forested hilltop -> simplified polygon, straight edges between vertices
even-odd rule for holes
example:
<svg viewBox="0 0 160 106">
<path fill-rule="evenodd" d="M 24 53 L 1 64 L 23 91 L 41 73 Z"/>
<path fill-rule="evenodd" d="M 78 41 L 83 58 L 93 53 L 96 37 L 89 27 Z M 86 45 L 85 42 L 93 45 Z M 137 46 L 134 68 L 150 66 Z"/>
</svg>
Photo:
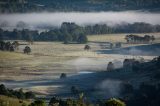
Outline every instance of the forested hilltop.
<svg viewBox="0 0 160 106">
<path fill-rule="evenodd" d="M 112 10 L 114 11 L 133 10 L 140 10 L 155 11 L 159 11 L 160 9 L 160 0 L 0 0 L 0 12 L 3 13 L 8 13 L 21 12 L 19 13 L 26 12 L 31 12 L 50 11 L 88 11 L 108 11 Z"/>
</svg>

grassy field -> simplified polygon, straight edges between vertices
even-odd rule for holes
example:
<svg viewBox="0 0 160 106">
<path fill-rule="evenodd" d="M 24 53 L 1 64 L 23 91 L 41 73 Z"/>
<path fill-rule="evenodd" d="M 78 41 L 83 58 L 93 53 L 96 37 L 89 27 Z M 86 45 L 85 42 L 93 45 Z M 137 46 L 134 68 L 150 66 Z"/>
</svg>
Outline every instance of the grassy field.
<svg viewBox="0 0 160 106">
<path fill-rule="evenodd" d="M 94 35 L 88 36 L 89 41 L 92 42 L 114 42 L 112 43 L 119 42 L 126 43 L 126 40 L 124 39 L 127 34 L 128 36 L 128 33 L 124 34 L 110 34 L 98 35 L 100 36 Z M 148 35 L 154 35 L 156 39 L 155 41 L 156 43 L 160 42 L 160 33 L 144 33 L 138 34 L 138 33 L 134 35 L 137 35 L 141 36 Z"/>
<path fill-rule="evenodd" d="M 92 49 L 88 51 L 85 51 L 84 48 L 85 44 L 64 44 L 61 42 L 34 42 L 33 45 L 29 45 L 28 43 L 23 41 L 19 41 L 21 45 L 19 46 L 19 50 L 12 52 L 0 51 L 0 83 L 4 83 L 4 81 L 12 80 L 13 81 L 26 81 L 30 82 L 30 80 L 40 80 L 42 81 L 46 79 L 50 81 L 59 77 L 61 73 L 66 73 L 68 77 L 68 75 L 72 75 L 80 73 L 82 71 L 99 71 L 106 70 L 108 62 L 111 61 L 123 61 L 124 58 L 132 58 L 134 57 L 130 55 L 108 54 L 101 54 L 96 51 L 98 50 L 102 50 L 102 49 L 99 42 L 123 42 L 123 47 L 129 46 L 133 46 L 134 45 L 129 45 L 125 43 L 124 36 L 126 34 L 111 34 L 107 35 L 101 35 L 97 36 L 93 35 L 92 36 L 88 36 L 89 42 L 88 44 L 90 45 Z M 18 89 L 21 87 L 28 87 L 25 89 L 46 94 L 48 90 L 52 90 L 58 86 L 36 85 L 32 85 L 28 86 L 28 84 L 24 83 L 18 83 L 12 84 L 14 83 L 8 84 L 6 82 L 8 88 L 12 88 Z M 23 50 L 26 45 L 27 47 L 27 45 L 31 47 L 32 51 L 29 55 L 25 54 L 23 54 Z M 139 56 L 147 59 L 151 59 L 154 57 L 152 56 Z M 156 35 L 155 33 L 157 39 L 155 43 L 158 42 L 158 41 L 160 37 L 158 33 Z"/>
<path fill-rule="evenodd" d="M 22 100 L 18 99 L 5 96 L 1 95 L 0 96 L 0 106 L 22 106 L 22 104 L 24 104 L 28 105 L 32 102 L 28 100 L 29 101 L 25 100 Z M 2 105 L 3 102 L 4 105 Z"/>
<path fill-rule="evenodd" d="M 107 35 L 96 35 L 88 36 L 89 41 L 89 45 L 93 48 L 89 51 L 84 51 L 84 48 L 85 44 L 64 44 L 61 42 L 34 42 L 33 45 L 30 45 L 26 42 L 20 41 L 20 44 L 24 44 L 19 46 L 19 50 L 13 53 L 9 52 L 4 52 L 0 51 L 0 70 L 1 74 L 0 76 L 0 80 L 25 80 L 32 79 L 51 78 L 55 78 L 59 77 L 60 73 L 66 73 L 70 74 L 72 73 L 76 73 L 80 71 L 81 70 L 77 69 L 78 65 L 83 65 L 87 66 L 88 64 L 94 66 L 98 64 L 102 64 L 102 60 L 124 59 L 126 56 L 113 55 L 105 54 L 100 54 L 95 51 L 100 50 L 102 49 L 99 44 L 100 43 L 92 43 L 95 42 L 124 42 L 123 47 L 128 46 L 135 46 L 126 44 L 124 38 L 126 34 L 109 34 Z M 23 50 L 26 45 L 30 46 L 32 50 L 31 54 L 27 55 L 23 54 Z M 155 35 L 156 39 L 155 43 L 160 41 L 160 37 L 159 33 L 149 34 L 151 35 Z M 87 62 L 87 64 L 83 64 L 82 60 L 88 61 Z M 96 62 L 89 62 L 90 60 L 88 59 L 93 59 L 91 60 Z M 100 68 L 96 67 L 98 68 L 95 67 L 95 71 L 96 69 L 98 70 Z M 140 36 L 145 35 L 143 34 L 139 34 Z M 145 57 L 146 59 L 151 58 L 149 57 Z"/>
</svg>

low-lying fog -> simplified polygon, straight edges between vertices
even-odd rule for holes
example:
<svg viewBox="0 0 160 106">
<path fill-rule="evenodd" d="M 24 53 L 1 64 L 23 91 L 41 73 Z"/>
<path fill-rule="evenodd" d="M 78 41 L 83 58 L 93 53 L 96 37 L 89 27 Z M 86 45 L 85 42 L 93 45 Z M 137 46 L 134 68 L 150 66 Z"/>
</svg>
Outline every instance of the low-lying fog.
<svg viewBox="0 0 160 106">
<path fill-rule="evenodd" d="M 0 28 L 7 29 L 13 29 L 17 27 L 21 28 L 40 29 L 46 28 L 49 27 L 56 27 L 60 26 L 62 22 L 74 22 L 79 25 L 101 24 L 115 25 L 116 24 L 126 23 L 143 22 L 149 23 L 154 25 L 156 24 L 160 24 L 160 14 L 158 13 L 141 12 L 135 11 L 128 11 L 124 12 L 64 12 L 46 13 L 48 12 L 40 13 L 33 13 L 15 14 L 0 14 Z"/>
</svg>

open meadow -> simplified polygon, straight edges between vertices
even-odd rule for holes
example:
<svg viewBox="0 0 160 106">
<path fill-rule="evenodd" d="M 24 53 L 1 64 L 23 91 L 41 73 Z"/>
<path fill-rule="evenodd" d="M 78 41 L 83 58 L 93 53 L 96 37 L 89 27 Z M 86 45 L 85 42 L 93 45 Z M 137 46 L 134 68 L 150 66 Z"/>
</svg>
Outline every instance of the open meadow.
<svg viewBox="0 0 160 106">
<path fill-rule="evenodd" d="M 28 42 L 20 41 L 19 40 L 20 45 L 18 50 L 14 52 L 12 52 L 0 51 L 0 82 L 5 84 L 6 85 L 10 88 L 12 88 L 17 89 L 22 87 L 25 89 L 34 91 L 38 93 L 46 94 L 49 89 L 53 89 L 57 87 L 58 86 L 47 86 L 35 85 L 33 84 L 29 86 L 26 84 L 22 82 L 25 81 L 35 81 L 33 80 L 41 81 L 46 80 L 51 81 L 54 79 L 58 79 L 62 72 L 67 74 L 67 76 L 76 75 L 82 73 L 94 72 L 99 71 L 105 71 L 107 67 L 108 62 L 112 61 L 113 62 L 119 61 L 121 62 L 126 58 L 143 58 L 147 60 L 150 60 L 156 56 L 134 56 L 130 55 L 108 54 L 102 54 L 96 51 L 101 50 L 105 48 L 101 48 L 100 43 L 103 42 L 123 42 L 122 47 L 135 46 L 137 45 L 133 44 L 126 44 L 124 38 L 126 34 L 110 34 L 108 35 L 101 35 L 97 36 L 97 35 L 88 36 L 89 41 L 88 45 L 90 45 L 92 50 L 86 51 L 84 49 L 85 44 L 64 44 L 61 42 L 33 42 L 32 46 Z M 23 53 L 23 50 L 25 46 L 30 46 L 32 51 L 29 55 Z M 155 43 L 159 42 L 160 38 L 160 37 L 159 33 L 154 34 L 157 40 L 153 43 Z M 20 83 L 7 83 L 10 81 L 23 81 Z M 123 65 L 121 64 L 120 63 L 119 67 Z"/>
<path fill-rule="evenodd" d="M 125 36 L 130 34 L 132 33 L 123 33 L 121 34 L 106 34 L 98 35 L 100 36 L 94 35 L 88 36 L 89 41 L 94 42 L 114 42 L 112 43 L 119 42 L 126 43 Z M 160 33 L 133 33 L 133 35 L 137 35 L 141 36 L 148 35 L 155 35 L 153 36 L 157 39 L 153 42 L 155 43 L 159 43 L 160 41 Z"/>
</svg>

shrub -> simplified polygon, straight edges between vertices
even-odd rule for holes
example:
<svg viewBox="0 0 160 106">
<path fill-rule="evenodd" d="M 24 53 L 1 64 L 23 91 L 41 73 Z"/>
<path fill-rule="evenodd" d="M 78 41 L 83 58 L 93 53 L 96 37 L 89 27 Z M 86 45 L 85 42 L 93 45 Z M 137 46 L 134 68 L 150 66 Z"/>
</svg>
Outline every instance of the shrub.
<svg viewBox="0 0 160 106">
<path fill-rule="evenodd" d="M 60 80 L 61 79 L 67 78 L 67 75 L 64 73 L 63 72 L 60 76 Z"/>
<path fill-rule="evenodd" d="M 109 99 L 106 103 L 106 106 L 126 106 L 126 104 L 118 99 L 112 98 L 113 99 Z"/>
</svg>

